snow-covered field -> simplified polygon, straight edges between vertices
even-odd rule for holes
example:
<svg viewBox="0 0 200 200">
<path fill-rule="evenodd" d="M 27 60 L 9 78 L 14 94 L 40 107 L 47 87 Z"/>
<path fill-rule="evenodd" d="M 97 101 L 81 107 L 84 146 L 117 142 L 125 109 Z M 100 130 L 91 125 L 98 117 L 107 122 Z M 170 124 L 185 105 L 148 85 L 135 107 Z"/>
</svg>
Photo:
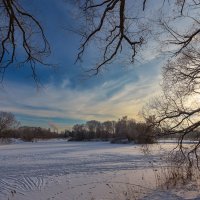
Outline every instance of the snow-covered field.
<svg viewBox="0 0 200 200">
<path fill-rule="evenodd" d="M 144 154 L 140 145 L 115 144 L 111 144 L 107 142 L 68 142 L 64 140 L 49 140 L 47 141 L 41 141 L 34 143 L 17 142 L 13 144 L 0 145 L 0 200 L 48 200 L 52 199 L 63 200 L 71 200 L 75 199 L 82 200 L 99 200 L 114 199 L 118 200 L 139 199 L 200 199 L 200 194 L 194 187 L 187 191 L 180 188 L 172 190 L 164 191 L 157 187 L 154 170 L 162 164 L 165 153 L 175 145 L 172 143 L 167 143 L 159 145 L 153 145 L 151 149 L 151 154 Z"/>
</svg>

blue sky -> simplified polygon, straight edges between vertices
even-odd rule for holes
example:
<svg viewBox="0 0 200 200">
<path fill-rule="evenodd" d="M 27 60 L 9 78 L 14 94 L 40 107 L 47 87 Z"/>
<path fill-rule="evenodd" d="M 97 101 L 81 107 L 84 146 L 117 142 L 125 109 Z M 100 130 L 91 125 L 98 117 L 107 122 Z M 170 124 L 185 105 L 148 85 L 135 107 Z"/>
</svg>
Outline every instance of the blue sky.
<svg viewBox="0 0 200 200">
<path fill-rule="evenodd" d="M 143 59 L 136 63 L 131 65 L 124 62 L 117 62 L 112 64 L 105 70 L 97 76 L 85 79 L 83 68 L 90 68 L 95 61 L 98 51 L 89 48 L 85 55 L 83 64 L 74 64 L 80 42 L 80 38 L 73 33 L 66 30 L 66 27 L 71 26 L 78 22 L 73 18 L 71 11 L 71 7 L 66 1 L 48 0 L 43 0 L 42 3 L 38 0 L 30 1 L 26 6 L 37 18 L 41 22 L 52 50 L 52 54 L 47 61 L 58 65 L 55 69 L 41 66 L 37 66 L 37 70 L 42 86 L 38 91 L 34 82 L 30 77 L 31 73 L 30 69 L 25 66 L 17 69 L 14 64 L 6 72 L 3 84 L 0 89 L 0 110 L 13 112 L 22 125 L 49 127 L 49 123 L 54 123 L 61 130 L 70 127 L 76 123 L 82 123 L 88 120 L 96 119 L 102 121 L 116 119 L 126 115 L 135 119 L 139 119 L 138 113 L 146 102 L 152 97 L 160 91 L 159 85 L 160 81 L 160 71 L 163 64 L 163 59 L 159 58 L 159 54 L 156 54 L 152 51 L 144 51 L 143 55 Z"/>
</svg>

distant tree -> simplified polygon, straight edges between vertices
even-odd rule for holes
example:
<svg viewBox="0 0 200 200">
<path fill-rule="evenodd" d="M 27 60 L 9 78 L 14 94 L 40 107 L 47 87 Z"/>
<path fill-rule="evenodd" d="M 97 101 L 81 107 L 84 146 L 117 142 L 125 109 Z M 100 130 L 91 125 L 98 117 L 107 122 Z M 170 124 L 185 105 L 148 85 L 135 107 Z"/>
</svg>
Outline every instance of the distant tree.
<svg viewBox="0 0 200 200">
<path fill-rule="evenodd" d="M 98 131 L 99 133 L 100 129 L 99 131 L 100 123 L 100 122 L 95 120 L 91 120 L 91 121 L 86 122 L 86 126 L 88 130 L 89 136 L 89 138 L 96 138 L 97 132 Z"/>
<path fill-rule="evenodd" d="M 9 113 L 11 112 L 6 112 L 0 111 L 0 137 L 1 137 L 3 133 L 4 135 L 4 132 L 9 130 L 10 129 L 16 128 L 19 124 L 19 123 L 16 119 L 14 115 L 15 114 Z"/>
<path fill-rule="evenodd" d="M 115 134 L 115 123 L 116 125 L 115 121 L 106 121 L 102 123 L 102 126 L 104 131 L 106 135 L 106 137 L 113 137 Z"/>
<path fill-rule="evenodd" d="M 155 131 L 154 127 L 149 125 L 149 123 L 145 122 L 137 122 L 133 119 L 129 119 L 125 116 L 126 117 L 123 117 L 116 122 L 116 137 L 122 138 L 126 138 L 130 141 L 134 141 L 136 143 L 147 144 L 156 142 L 155 134 L 154 131 Z"/>
<path fill-rule="evenodd" d="M 127 123 L 128 119 L 127 116 L 125 116 L 123 117 L 117 121 L 116 126 L 116 136 L 121 137 L 126 137 L 128 133 L 127 132 Z"/>
<path fill-rule="evenodd" d="M 72 131 L 69 135 L 69 136 L 73 138 L 70 140 L 75 140 L 80 141 L 85 140 L 98 139 L 107 140 L 113 138 L 114 138 L 113 142 L 114 142 L 116 138 L 116 141 L 123 139 L 128 139 L 129 141 L 133 141 L 136 143 L 154 143 L 156 140 L 156 138 L 152 137 L 154 133 L 154 128 L 149 126 L 149 123 L 145 122 L 143 123 L 139 123 L 134 120 L 135 119 L 130 119 L 129 120 L 127 116 L 124 116 L 116 122 L 114 121 L 108 121 L 102 122 L 102 123 L 95 120 L 92 120 L 85 123 L 87 124 L 78 124 L 74 125 Z"/>
<path fill-rule="evenodd" d="M 127 127 L 126 134 L 129 141 L 134 140 L 132 141 L 136 141 L 138 137 L 139 134 L 143 134 L 141 133 L 139 133 L 137 129 L 137 124 L 135 120 L 131 119 L 130 119 L 128 120 L 127 121 Z"/>
<path fill-rule="evenodd" d="M 73 126 L 73 136 L 75 139 L 76 140 L 81 141 L 87 138 L 87 137 L 86 133 L 87 135 L 86 126 L 83 124 L 79 125 L 81 124 L 77 124 Z"/>
<path fill-rule="evenodd" d="M 52 130 L 39 127 L 35 127 L 24 126 L 20 127 L 19 128 L 12 131 L 14 133 L 9 136 L 16 138 L 19 138 L 25 141 L 35 141 L 39 139 L 46 139 L 59 138 L 63 138 L 66 136 L 63 134 L 59 134 L 55 132 L 51 132 L 51 131 Z"/>
<path fill-rule="evenodd" d="M 149 126 L 149 124 L 145 123 L 137 123 L 135 128 L 136 132 L 136 135 L 134 139 L 132 140 L 139 144 L 151 144 L 156 142 L 157 140 L 157 138 L 153 136 L 155 136 L 155 131 L 154 127 Z"/>
<path fill-rule="evenodd" d="M 70 136 L 71 132 L 72 131 L 66 130 L 64 132 L 64 137 L 66 138 Z"/>
</svg>

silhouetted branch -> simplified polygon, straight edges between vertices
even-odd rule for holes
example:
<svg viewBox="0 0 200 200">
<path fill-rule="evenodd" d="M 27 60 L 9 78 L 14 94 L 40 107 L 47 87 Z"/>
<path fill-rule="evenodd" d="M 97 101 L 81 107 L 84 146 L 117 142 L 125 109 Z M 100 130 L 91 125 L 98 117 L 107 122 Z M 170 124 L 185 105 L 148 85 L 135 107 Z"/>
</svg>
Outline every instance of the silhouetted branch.
<svg viewBox="0 0 200 200">
<path fill-rule="evenodd" d="M 0 65 L 1 81 L 3 81 L 4 74 L 6 69 L 12 64 L 17 63 L 20 65 L 29 65 L 32 71 L 33 80 L 37 81 L 36 64 L 39 64 L 48 66 L 50 65 L 46 63 L 42 60 L 50 54 L 50 47 L 45 35 L 42 27 L 37 19 L 31 14 L 25 11 L 23 7 L 19 3 L 18 1 L 14 0 L 2 0 L 0 4 L 0 9 L 2 17 L 2 21 L 0 23 L 0 32 L 1 36 L 0 40 L 1 44 L 0 49 Z M 17 54 L 18 50 L 22 47 L 23 53 L 20 55 Z"/>
<path fill-rule="evenodd" d="M 91 0 L 87 0 L 83 5 L 79 3 L 80 8 L 84 13 L 85 16 L 89 16 L 88 18 L 86 17 L 87 24 L 90 24 L 90 28 L 86 28 L 92 31 L 83 33 L 83 42 L 80 47 L 76 62 L 77 61 L 81 61 L 87 45 L 96 37 L 97 39 L 97 34 L 101 38 L 104 43 L 102 58 L 100 62 L 96 66 L 96 67 L 89 70 L 86 72 L 90 72 L 94 71 L 94 75 L 98 74 L 100 69 L 105 65 L 113 61 L 116 56 L 121 53 L 125 44 L 131 48 L 131 62 L 133 62 L 138 48 L 144 43 L 144 39 L 143 34 L 148 32 L 148 28 L 138 28 L 137 26 L 137 30 L 133 35 L 133 30 L 127 26 L 127 22 L 131 20 L 134 21 L 131 23 L 137 22 L 139 18 L 131 18 L 126 16 L 126 0 L 108 0 L 96 3 Z M 140 34 L 139 38 L 137 33 L 141 33 Z M 144 7 L 146 2 L 144 1 Z M 105 35 L 105 37 L 102 36 Z M 101 39 L 98 39 L 100 41 Z"/>
</svg>

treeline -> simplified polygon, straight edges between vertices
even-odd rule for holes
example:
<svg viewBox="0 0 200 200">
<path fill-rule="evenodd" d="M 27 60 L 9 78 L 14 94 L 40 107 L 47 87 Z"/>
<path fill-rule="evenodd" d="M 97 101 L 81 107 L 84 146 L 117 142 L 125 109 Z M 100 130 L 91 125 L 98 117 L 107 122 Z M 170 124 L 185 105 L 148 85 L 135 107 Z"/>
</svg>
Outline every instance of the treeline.
<svg viewBox="0 0 200 200">
<path fill-rule="evenodd" d="M 71 140 L 74 141 L 95 140 L 94 139 L 108 140 L 108 139 L 112 141 L 112 142 L 119 141 L 123 139 L 127 139 L 130 143 L 132 141 L 136 143 L 154 143 L 155 139 L 154 135 L 155 131 L 150 125 L 149 127 L 149 122 L 137 122 L 133 119 L 129 119 L 125 116 L 126 117 L 123 117 L 117 121 L 109 121 L 101 122 L 94 120 L 89 121 L 84 124 L 78 124 L 74 125 L 71 132 L 67 131 L 67 136 L 71 137 Z"/>
<path fill-rule="evenodd" d="M 63 134 L 59 134 L 59 133 L 55 131 L 55 127 L 54 130 L 53 132 L 52 130 L 39 127 L 20 126 L 20 122 L 16 120 L 15 115 L 12 113 L 8 112 L 0 111 L 0 137 L 1 141 L 5 141 L 10 138 L 21 139 L 25 141 L 34 141 L 38 139 L 45 139 L 60 138 L 64 137 L 64 132 Z"/>
<path fill-rule="evenodd" d="M 63 138 L 64 136 L 64 134 L 58 134 L 57 132 L 53 132 L 49 129 L 47 129 L 39 127 L 33 127 L 23 126 L 25 127 L 21 127 L 13 129 L 5 130 L 4 132 L 0 133 L 0 138 L 5 138 L 3 139 L 9 138 L 22 139 L 20 140 L 27 141 L 35 141 L 39 139 L 48 139 L 59 138 Z"/>
<path fill-rule="evenodd" d="M 200 128 L 197 128 L 197 129 L 188 133 L 187 132 L 187 136 L 186 134 L 184 138 L 186 140 L 196 140 L 198 141 L 200 137 Z M 182 133 L 171 134 L 167 135 L 167 134 L 161 137 L 161 139 L 180 139 L 183 134 L 184 136 L 184 132 Z"/>
<path fill-rule="evenodd" d="M 159 131 L 149 125 L 154 119 L 150 117 L 146 122 L 137 122 L 133 119 L 129 119 L 125 116 L 117 121 L 109 121 L 101 122 L 94 120 L 89 121 L 84 124 L 77 124 L 73 126 L 72 131 L 65 130 L 65 132 L 61 133 L 56 132 L 49 129 L 38 127 L 19 126 L 20 123 L 16 120 L 14 115 L 12 113 L 4 112 L 0 111 L 0 138 L 12 138 L 21 139 L 25 141 L 34 141 L 38 139 L 66 138 L 69 138 L 69 140 L 77 141 L 92 140 L 110 140 L 113 142 L 117 142 L 124 139 L 129 142 L 133 141 L 136 143 L 151 143 L 155 142 L 155 133 Z"/>
</svg>

